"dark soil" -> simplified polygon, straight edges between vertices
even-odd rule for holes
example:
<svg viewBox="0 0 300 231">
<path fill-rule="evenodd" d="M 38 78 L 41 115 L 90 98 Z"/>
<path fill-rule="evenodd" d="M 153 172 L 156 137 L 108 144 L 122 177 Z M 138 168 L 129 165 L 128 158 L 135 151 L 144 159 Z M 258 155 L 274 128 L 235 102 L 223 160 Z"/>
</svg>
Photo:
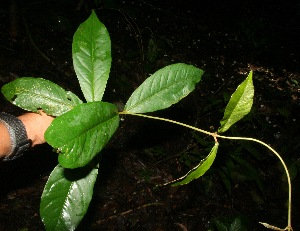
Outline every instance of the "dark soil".
<svg viewBox="0 0 300 231">
<path fill-rule="evenodd" d="M 11 10 L 13 1 L 0 4 L 0 87 L 18 77 L 28 76 L 42 77 L 58 84 L 82 97 L 72 65 L 71 50 L 72 37 L 78 25 L 86 19 L 94 7 L 99 18 L 107 27 L 112 40 L 113 62 L 110 78 L 105 95 L 105 101 L 124 104 L 132 92 L 149 75 L 165 65 L 180 62 L 192 64 L 204 70 L 205 74 L 193 93 L 169 109 L 154 114 L 187 123 L 209 131 L 216 131 L 222 118 L 227 98 L 246 77 L 250 70 L 254 70 L 255 99 L 253 109 L 248 117 L 237 124 L 228 134 L 248 136 L 263 140 L 279 151 L 287 162 L 293 175 L 293 230 L 300 230 L 299 213 L 300 176 L 296 173 L 299 169 L 300 91 L 299 53 L 300 29 L 300 5 L 295 1 L 277 4 L 272 1 L 209 1 L 170 1 L 146 0 L 102 1 L 97 5 L 75 1 L 38 1 L 28 0 L 20 2 L 15 11 Z M 207 147 L 198 140 L 212 141 L 207 137 L 177 126 L 145 119 L 125 116 L 116 134 L 102 154 L 100 170 L 89 211 L 77 230 L 145 230 L 149 231 L 176 230 L 218 230 L 214 225 L 214 219 L 229 221 L 239 216 L 247 230 L 267 230 L 257 223 L 261 221 L 284 228 L 287 224 L 287 184 L 277 158 L 264 148 L 256 144 L 257 156 L 243 148 L 244 144 L 222 140 L 214 167 L 202 178 L 182 187 L 155 187 L 183 175 L 207 154 Z M 0 163 L 0 231 L 45 230 L 39 215 L 40 197 L 50 172 L 57 164 L 57 154 L 46 144 L 33 149 L 17 160 Z M 239 155 L 257 171 L 258 175 L 245 174 L 243 167 L 234 162 L 234 168 L 230 167 L 230 154 Z M 1 110 L 17 115 L 24 113 L 0 96 Z M 222 177 L 221 171 L 230 173 L 229 182 L 231 192 Z M 151 38 L 158 50 L 151 53 L 148 47 Z M 262 180 L 263 190 L 259 188 L 257 178 Z"/>
</svg>

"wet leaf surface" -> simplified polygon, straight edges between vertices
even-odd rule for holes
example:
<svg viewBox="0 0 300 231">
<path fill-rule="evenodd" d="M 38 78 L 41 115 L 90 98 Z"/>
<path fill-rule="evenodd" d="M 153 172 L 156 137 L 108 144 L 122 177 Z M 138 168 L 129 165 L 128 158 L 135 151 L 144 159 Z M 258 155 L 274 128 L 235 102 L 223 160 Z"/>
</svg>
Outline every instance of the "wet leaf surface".
<svg viewBox="0 0 300 231">
<path fill-rule="evenodd" d="M 299 28 L 298 20 L 291 20 L 293 16 L 297 17 L 297 6 L 290 4 L 280 5 L 257 1 L 244 5 L 240 2 L 207 2 L 200 6 L 194 5 L 188 1 L 175 1 L 170 5 L 165 1 L 114 1 L 113 5 L 101 4 L 96 12 L 109 31 L 112 43 L 112 65 L 110 77 L 103 100 L 124 104 L 134 90 L 151 74 L 160 68 L 173 63 L 189 63 L 204 70 L 205 74 L 193 93 L 169 109 L 156 113 L 160 116 L 178 120 L 207 130 L 216 131 L 227 103 L 222 99 L 231 94 L 252 69 L 255 92 L 253 107 L 249 115 L 236 125 L 237 132 L 263 140 L 271 144 L 294 167 L 298 168 L 300 117 L 299 85 L 300 81 L 298 44 L 299 38 L 297 31 L 289 28 Z M 261 221 L 281 227 L 285 226 L 286 183 L 276 160 L 264 149 L 257 147 L 261 159 L 250 157 L 247 152 L 243 153 L 244 158 L 255 166 L 262 175 L 266 198 L 258 206 L 251 195 L 262 195 L 254 182 L 233 179 L 231 196 L 227 194 L 219 175 L 208 172 L 208 176 L 181 187 L 154 187 L 182 176 L 195 165 L 205 151 L 205 146 L 194 139 L 190 131 L 160 122 L 124 116 L 117 133 L 102 154 L 101 167 L 92 202 L 87 215 L 77 230 L 182 230 L 183 226 L 190 230 L 208 230 L 214 217 L 230 217 L 243 214 L 248 220 L 247 227 L 251 230 L 265 230 L 257 223 Z M 23 3 L 19 6 L 27 23 L 28 29 L 22 24 L 10 25 L 8 5 L 1 3 L 6 11 L 0 11 L 0 82 L 1 86 L 21 76 L 44 77 L 83 98 L 72 65 L 71 48 L 72 37 L 78 25 L 85 20 L 90 13 L 89 6 L 70 5 L 66 2 L 29 2 L 32 4 Z M 39 231 L 44 229 L 39 214 L 40 197 L 49 174 L 57 164 L 57 155 L 46 144 L 32 150 L 20 159 L 9 163 L 0 163 L 0 230 L 10 231 L 21 230 Z M 294 222 L 299 216 L 299 175 L 294 175 L 293 210 Z M 18 115 L 21 111 L 7 102 L 1 94 L 0 99 L 1 110 Z M 156 43 L 157 55 L 148 62 L 146 55 L 149 39 Z M 40 50 L 49 57 L 52 63 L 48 62 L 33 46 L 28 36 L 28 31 Z M 9 32 L 17 28 L 17 37 Z M 218 150 L 218 154 L 225 153 L 231 150 Z M 300 229 L 299 224 L 294 224 L 294 230 Z M 286 15 L 279 18 L 273 15 Z M 211 140 L 203 136 L 204 141 Z"/>
</svg>

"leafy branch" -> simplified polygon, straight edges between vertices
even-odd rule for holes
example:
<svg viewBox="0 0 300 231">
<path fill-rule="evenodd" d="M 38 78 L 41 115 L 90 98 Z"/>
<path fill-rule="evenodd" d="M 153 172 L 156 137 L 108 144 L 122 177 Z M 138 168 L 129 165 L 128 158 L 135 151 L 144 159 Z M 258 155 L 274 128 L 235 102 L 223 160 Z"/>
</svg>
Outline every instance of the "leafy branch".
<svg viewBox="0 0 300 231">
<path fill-rule="evenodd" d="M 143 114 L 167 108 L 178 102 L 195 89 L 195 85 L 200 81 L 204 71 L 196 67 L 182 63 L 172 64 L 157 71 L 144 81 L 132 94 L 126 104 L 123 112 L 119 112 L 114 104 L 101 101 L 104 93 L 109 76 L 111 64 L 111 42 L 107 29 L 98 19 L 94 11 L 90 17 L 80 25 L 73 38 L 72 51 L 74 68 L 85 99 L 85 102 L 72 93 L 47 80 L 41 78 L 25 77 L 17 79 L 3 86 L 1 90 L 8 101 L 26 110 L 36 112 L 41 109 L 48 114 L 56 117 L 45 133 L 45 139 L 58 153 L 58 164 L 51 173 L 43 191 L 40 208 L 41 216 L 47 230 L 75 230 L 85 214 L 92 198 L 94 185 L 96 181 L 100 164 L 98 156 L 119 126 L 120 115 L 130 115 L 165 121 L 183 126 L 214 137 L 215 143 L 207 157 L 185 175 L 174 181 L 167 183 L 173 185 L 182 185 L 200 177 L 210 168 L 216 158 L 219 145 L 217 138 L 226 139 L 247 140 L 259 143 L 271 150 L 280 160 L 287 174 L 289 187 L 288 227 L 283 229 L 263 223 L 265 227 L 280 230 L 292 230 L 291 223 L 291 182 L 288 170 L 283 160 L 277 152 L 264 142 L 252 138 L 238 137 L 229 137 L 218 134 L 225 132 L 234 124 L 244 117 L 251 109 L 253 102 L 254 90 L 251 71 L 248 76 L 238 87 L 231 97 L 225 110 L 221 125 L 217 132 L 213 133 L 179 122 L 163 118 L 155 117 Z"/>
<path fill-rule="evenodd" d="M 151 116 L 142 114 L 130 113 L 125 111 L 118 114 L 137 116 L 152 119 L 159 120 L 175 124 L 209 135 L 213 137 L 215 141 L 215 145 L 211 151 L 208 156 L 186 174 L 184 176 L 162 185 L 167 185 L 171 184 L 173 186 L 186 184 L 193 180 L 198 178 L 202 176 L 208 170 L 207 166 L 211 166 L 213 161 L 214 161 L 219 144 L 217 138 L 225 139 L 238 140 L 243 140 L 255 142 L 260 144 L 264 146 L 269 149 L 272 153 L 276 155 L 279 160 L 284 168 L 287 177 L 288 183 L 288 225 L 285 229 L 281 229 L 274 226 L 268 225 L 270 224 L 259 222 L 263 225 L 268 228 L 276 230 L 287 230 L 292 231 L 291 218 L 292 191 L 291 180 L 289 172 L 287 167 L 284 161 L 278 152 L 271 147 L 267 144 L 259 140 L 253 138 L 245 137 L 234 137 L 219 135 L 218 133 L 214 133 L 203 130 L 193 126 L 189 125 L 176 121 L 164 118 Z"/>
</svg>

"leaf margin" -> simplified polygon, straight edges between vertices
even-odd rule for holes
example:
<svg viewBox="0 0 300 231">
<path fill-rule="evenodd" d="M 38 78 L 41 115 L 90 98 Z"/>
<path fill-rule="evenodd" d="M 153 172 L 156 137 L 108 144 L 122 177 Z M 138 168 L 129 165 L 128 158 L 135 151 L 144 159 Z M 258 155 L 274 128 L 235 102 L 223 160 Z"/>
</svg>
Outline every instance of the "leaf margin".
<svg viewBox="0 0 300 231">
<path fill-rule="evenodd" d="M 251 70 L 246 79 L 240 84 L 232 95 L 225 109 L 224 115 L 222 120 L 220 122 L 221 125 L 218 130 L 218 133 L 223 133 L 228 130 L 231 126 L 237 122 L 250 112 L 253 104 L 254 91 L 253 80 L 253 71 Z M 237 112 L 235 111 L 241 109 L 242 108 L 240 107 L 244 107 L 244 112 Z M 245 96 L 245 92 L 250 94 L 246 95 Z M 248 101 L 244 102 L 242 102 L 246 99 Z"/>
</svg>

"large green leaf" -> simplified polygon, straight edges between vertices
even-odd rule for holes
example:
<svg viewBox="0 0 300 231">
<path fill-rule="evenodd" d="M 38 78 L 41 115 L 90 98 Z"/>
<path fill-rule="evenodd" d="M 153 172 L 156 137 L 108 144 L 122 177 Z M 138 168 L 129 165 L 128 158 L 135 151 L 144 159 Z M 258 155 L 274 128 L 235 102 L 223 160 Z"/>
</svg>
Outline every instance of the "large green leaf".
<svg viewBox="0 0 300 231">
<path fill-rule="evenodd" d="M 93 194 L 93 189 L 98 173 L 98 168 L 83 168 L 74 170 L 66 169 L 59 165 L 54 168 L 54 169 L 48 179 L 41 198 L 40 210 L 40 214 L 47 231 L 70 231 L 76 228 L 86 213 Z"/>
<path fill-rule="evenodd" d="M 252 78 L 252 76 L 253 72 L 251 71 L 245 81 L 243 81 L 232 95 L 230 100 L 227 105 L 225 110 L 223 119 L 220 121 L 221 126 L 218 130 L 219 134 L 226 131 L 235 123 L 241 119 L 250 112 L 253 103 L 254 89 Z"/>
<path fill-rule="evenodd" d="M 167 108 L 176 103 L 186 96 L 192 91 L 194 90 L 195 86 L 200 80 L 204 72 L 194 66 L 180 63 L 164 67 L 156 72 L 144 81 L 133 93 L 127 102 L 125 106 L 124 111 L 132 113 L 142 113 L 151 112 Z"/>
<path fill-rule="evenodd" d="M 61 165 L 66 168 L 76 168 L 84 166 L 88 163 L 99 153 L 109 140 L 119 126 L 119 120 L 118 111 L 115 105 L 113 104 L 102 102 L 89 102 L 91 103 L 80 104 L 70 111 L 55 119 L 52 122 L 45 134 L 46 141 L 60 153 L 58 160 Z"/>
<path fill-rule="evenodd" d="M 81 89 L 87 102 L 97 101 L 101 101 L 105 90 L 106 85 L 109 75 L 111 64 L 111 43 L 110 38 L 108 32 L 106 28 L 98 19 L 94 11 L 93 11 L 89 18 L 83 23 L 79 27 L 75 33 L 73 38 L 72 49 L 73 63 L 76 74 L 80 84 Z"/>
<path fill-rule="evenodd" d="M 40 78 L 26 77 L 22 77 L 24 78 L 19 78 L 3 86 L 1 90 L 6 99 L 10 101 L 17 106 L 29 111 L 38 112 L 39 109 L 43 109 L 48 115 L 57 116 L 61 115 L 75 107 L 77 105 L 83 103 L 76 95 L 71 92 L 65 91 L 64 89 L 50 81 Z"/>
<path fill-rule="evenodd" d="M 175 180 L 173 184 L 171 181 L 173 187 L 174 186 L 186 184 L 193 180 L 198 178 L 205 174 L 205 173 L 211 166 L 216 156 L 219 144 L 220 143 L 215 143 L 214 147 L 211 150 L 209 154 L 205 159 L 201 160 L 201 162 L 187 173 L 187 174 Z"/>
</svg>

